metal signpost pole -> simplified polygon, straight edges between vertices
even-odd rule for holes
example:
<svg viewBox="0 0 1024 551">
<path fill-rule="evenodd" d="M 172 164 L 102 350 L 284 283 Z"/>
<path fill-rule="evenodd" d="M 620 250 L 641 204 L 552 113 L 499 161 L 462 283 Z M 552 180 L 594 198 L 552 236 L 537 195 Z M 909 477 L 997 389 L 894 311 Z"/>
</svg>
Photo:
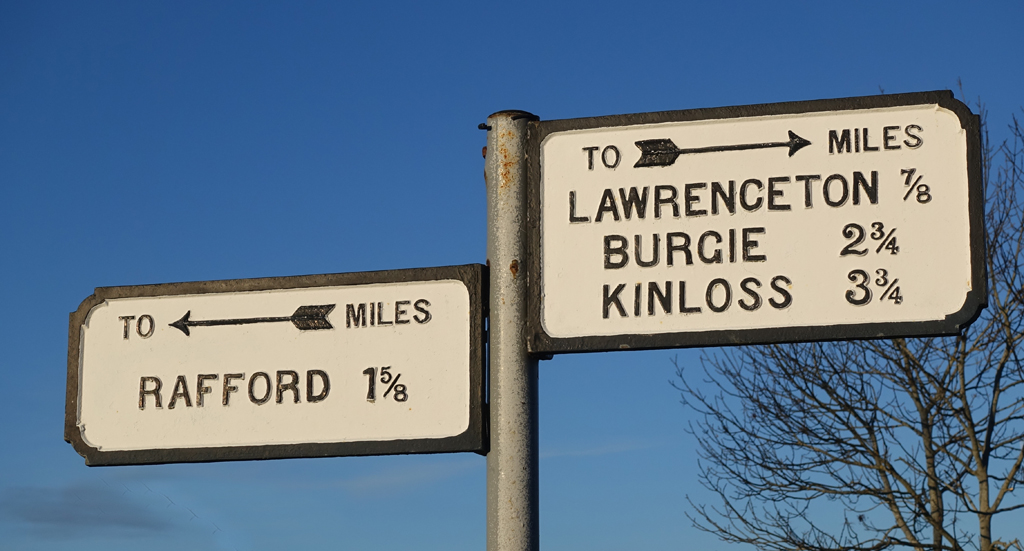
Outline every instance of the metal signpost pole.
<svg viewBox="0 0 1024 551">
<path fill-rule="evenodd" d="M 487 456 L 487 549 L 493 551 L 535 551 L 539 548 L 538 477 L 537 361 L 528 355 L 526 345 L 526 168 L 526 145 L 527 123 L 537 118 L 523 111 L 503 111 L 491 115 L 487 122 L 488 134 L 486 164 L 488 215 L 487 255 L 490 267 L 489 353 L 490 363 L 490 450 Z"/>
</svg>

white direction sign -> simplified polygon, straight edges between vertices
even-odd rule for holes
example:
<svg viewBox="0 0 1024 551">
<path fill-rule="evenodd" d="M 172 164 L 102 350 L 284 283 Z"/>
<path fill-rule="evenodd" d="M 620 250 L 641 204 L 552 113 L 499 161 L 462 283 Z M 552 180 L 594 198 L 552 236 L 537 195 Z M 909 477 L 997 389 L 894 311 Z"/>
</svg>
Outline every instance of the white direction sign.
<svg viewBox="0 0 1024 551">
<path fill-rule="evenodd" d="M 483 266 L 469 265 L 441 268 L 143 286 L 98 288 L 71 316 L 65 437 L 91 465 L 461 451 L 482 451 L 486 447 L 483 412 Z"/>
<path fill-rule="evenodd" d="M 531 351 L 544 353 L 901 336 L 954 333 L 975 318 L 985 302 L 978 118 L 946 91 L 846 99 L 540 122 L 530 132 L 530 216 L 534 223 L 529 267 Z"/>
</svg>

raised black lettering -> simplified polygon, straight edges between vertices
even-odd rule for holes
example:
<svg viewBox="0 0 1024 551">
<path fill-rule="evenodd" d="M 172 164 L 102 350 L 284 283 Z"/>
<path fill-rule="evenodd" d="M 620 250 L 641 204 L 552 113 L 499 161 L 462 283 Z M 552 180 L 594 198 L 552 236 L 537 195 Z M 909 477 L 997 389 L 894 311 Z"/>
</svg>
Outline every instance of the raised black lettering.
<svg viewBox="0 0 1024 551">
<path fill-rule="evenodd" d="M 641 314 L 641 307 L 642 287 L 642 283 L 636 283 L 634 293 L 634 317 L 639 317 Z"/>
<path fill-rule="evenodd" d="M 792 210 L 790 205 L 777 202 L 777 198 L 782 198 L 784 193 L 783 190 L 775 188 L 776 184 L 790 183 L 790 177 L 770 177 L 768 180 L 768 210 L 785 211 Z"/>
<path fill-rule="evenodd" d="M 623 205 L 623 214 L 626 219 L 630 220 L 635 209 L 638 218 L 643 219 L 645 218 L 649 195 L 649 187 L 642 187 L 642 193 L 638 192 L 636 187 L 629 188 L 628 197 L 625 188 L 619 188 L 619 195 Z"/>
<path fill-rule="evenodd" d="M 307 371 L 306 378 L 307 386 L 306 395 L 307 403 L 314 403 L 322 401 L 327 397 L 330 391 L 330 382 L 327 373 L 321 370 L 314 369 Z M 322 386 L 321 391 L 317 394 L 313 394 L 314 386 L 314 377 L 319 378 Z"/>
<path fill-rule="evenodd" d="M 731 180 L 728 183 L 728 193 L 724 190 L 719 182 L 711 182 L 711 213 L 715 215 L 719 214 L 719 198 L 723 202 L 727 211 L 731 214 L 735 214 L 735 181 Z"/>
<path fill-rule="evenodd" d="M 610 285 L 603 285 L 603 302 L 602 306 L 603 310 L 603 319 L 609 319 L 609 310 L 612 305 L 614 305 L 618 311 L 621 317 L 628 317 L 628 316 L 619 298 L 619 294 L 624 290 L 626 284 L 620 284 L 616 287 L 615 291 L 609 294 Z"/>
<path fill-rule="evenodd" d="M 681 232 L 671 232 L 666 235 L 667 255 L 667 266 L 673 266 L 674 253 L 680 251 L 684 253 L 685 257 L 685 265 L 693 265 L 691 253 L 689 249 L 690 243 L 690 238 L 688 234 Z M 682 244 L 676 245 L 673 241 L 676 237 L 683 240 Z"/>
<path fill-rule="evenodd" d="M 276 403 L 280 404 L 283 400 L 283 393 L 288 390 L 293 391 L 293 399 L 294 403 L 300 403 L 300 396 L 298 386 L 299 377 L 297 371 L 287 370 L 276 372 Z M 289 376 L 290 382 L 284 383 L 283 379 L 285 375 Z"/>
<path fill-rule="evenodd" d="M 746 211 L 750 212 L 758 210 L 761 207 L 763 200 L 759 195 L 754 203 L 749 203 L 747 200 L 747 191 L 750 185 L 756 186 L 758 193 L 764 188 L 763 183 L 757 179 L 749 179 L 744 181 L 740 188 L 740 204 Z"/>
<path fill-rule="evenodd" d="M 569 191 L 569 223 L 585 223 L 590 221 L 590 218 L 587 216 L 576 216 L 576 195 L 575 191 Z"/>
<path fill-rule="evenodd" d="M 714 312 L 719 313 L 726 311 L 731 304 L 732 297 L 731 286 L 725 279 L 717 278 L 711 281 L 708 286 L 706 292 L 706 303 L 710 310 Z M 714 296 L 716 287 L 721 287 L 725 292 L 724 301 L 719 305 L 714 304 Z"/>
<path fill-rule="evenodd" d="M 705 245 L 707 238 L 711 237 L 715 239 L 717 244 L 722 244 L 722 237 L 717 231 L 710 230 L 703 233 L 698 240 L 698 256 L 705 264 L 718 264 L 722 263 L 722 254 L 721 249 L 716 247 L 714 250 L 715 251 L 713 256 L 709 257 L 705 255 Z"/>
<path fill-rule="evenodd" d="M 403 316 L 409 315 L 406 309 L 401 306 L 411 304 L 411 301 L 395 301 L 395 324 L 399 324 L 398 325 L 411 323 L 411 320 L 407 319 L 402 319 L 402 315 Z"/>
<path fill-rule="evenodd" d="M 655 197 L 654 210 L 656 219 L 660 219 L 662 205 L 667 204 L 671 205 L 672 211 L 672 215 L 675 219 L 679 217 L 679 207 L 677 201 L 678 192 L 675 186 L 665 185 L 659 185 L 655 187 Z M 662 191 L 668 191 L 670 196 L 662 197 Z"/>
<path fill-rule="evenodd" d="M 834 130 L 829 130 L 829 153 L 834 154 L 835 152 L 842 153 L 844 152 L 844 147 L 846 153 L 851 153 L 850 142 L 850 129 L 843 129 L 841 135 Z"/>
<path fill-rule="evenodd" d="M 762 299 L 757 291 L 750 286 L 755 284 L 757 288 L 760 288 L 762 284 L 755 278 L 749 277 L 741 280 L 740 288 L 754 301 L 750 303 L 745 302 L 742 298 L 737 301 L 738 305 L 743 309 L 747 311 L 754 311 L 760 308 L 762 304 Z"/>
<path fill-rule="evenodd" d="M 863 132 L 864 152 L 871 151 L 878 151 L 880 147 L 876 146 L 873 147 L 869 145 L 869 137 L 868 128 L 863 128 Z"/>
<path fill-rule="evenodd" d="M 754 234 L 765 234 L 765 227 L 752 227 L 750 228 L 743 228 L 742 233 L 742 260 L 745 262 L 762 262 L 766 261 L 766 255 L 752 254 L 751 251 L 755 248 L 759 246 L 759 242 L 750 237 Z"/>
<path fill-rule="evenodd" d="M 638 234 L 635 237 L 635 259 L 638 266 L 643 267 L 653 267 L 659 263 L 660 239 L 659 235 L 656 233 L 652 235 L 653 243 L 653 258 L 649 261 L 642 261 L 642 236 Z"/>
<path fill-rule="evenodd" d="M 820 175 L 799 175 L 795 177 L 795 180 L 804 182 L 804 204 L 805 208 L 812 208 L 812 184 L 813 182 L 821 179 Z"/>
<path fill-rule="evenodd" d="M 608 235 L 604 237 L 604 269 L 616 269 L 621 268 L 627 265 L 629 260 L 629 256 L 627 252 L 628 244 L 628 240 L 624 236 L 618 235 Z M 616 256 L 619 258 L 613 261 L 611 256 Z M 613 242 L 617 242 L 617 246 L 613 246 Z"/>
<path fill-rule="evenodd" d="M 617 167 L 621 159 L 620 153 L 616 146 L 610 145 L 605 147 L 602 151 L 601 157 L 603 165 L 607 168 L 613 169 Z M 612 153 L 613 161 L 609 161 L 609 152 Z"/>
<path fill-rule="evenodd" d="M 432 318 L 431 313 L 426 308 L 432 305 L 430 303 L 427 299 L 419 299 L 413 305 L 415 310 L 420 313 L 413 316 L 413 319 L 420 324 L 427 324 Z M 420 314 L 424 314 L 421 318 Z"/>
<path fill-rule="evenodd" d="M 273 391 L 273 387 L 269 375 L 264 372 L 256 372 L 251 375 L 248 385 L 248 396 L 251 402 L 257 405 L 263 405 L 270 399 Z M 265 394 L 260 398 L 255 397 L 254 386 L 257 378 L 262 378 L 265 386 Z"/>
<path fill-rule="evenodd" d="M 823 194 L 826 204 L 832 207 L 838 207 L 844 205 L 849 196 L 849 189 L 847 180 L 841 174 L 833 174 L 826 179 L 823 186 Z M 831 199 L 830 190 L 833 182 L 840 182 L 842 194 L 839 199 L 834 201 Z"/>
<path fill-rule="evenodd" d="M 655 312 L 655 299 L 660 304 L 664 313 L 668 314 L 672 314 L 672 281 L 666 281 L 664 294 L 656 282 L 648 282 L 648 315 L 653 316 Z"/>
<path fill-rule="evenodd" d="M 590 147 L 585 147 L 581 149 L 588 154 L 588 170 L 594 170 L 594 152 L 600 148 L 597 146 L 592 146 Z"/>
<path fill-rule="evenodd" d="M 155 408 L 162 408 L 161 397 L 160 391 L 162 387 L 162 381 L 157 377 L 150 377 L 144 376 L 140 378 L 139 405 L 139 409 L 144 411 L 146 402 L 145 399 L 146 395 L 152 395 L 155 400 Z M 146 388 L 147 382 L 155 384 L 151 390 Z"/>
<path fill-rule="evenodd" d="M 123 340 L 129 340 L 130 328 L 130 322 L 135 319 L 135 316 L 119 316 L 119 320 L 123 321 Z"/>
<path fill-rule="evenodd" d="M 223 379 L 222 400 L 222 406 L 228 406 L 230 393 L 238 391 L 238 387 L 230 384 L 232 380 L 239 379 L 244 379 L 244 373 L 236 373 L 232 374 L 225 374 Z"/>
<path fill-rule="evenodd" d="M 898 140 L 897 136 L 892 134 L 891 131 L 896 131 L 900 130 L 901 126 L 885 126 L 883 129 L 883 147 L 887 150 L 897 150 L 901 148 L 900 144 L 891 145 L 892 142 Z"/>
<path fill-rule="evenodd" d="M 175 385 L 173 389 L 173 393 L 168 405 L 168 409 L 174 409 L 177 401 L 179 397 L 184 399 L 186 407 L 192 407 L 191 399 L 187 385 L 187 381 L 184 375 L 179 375 L 176 379 Z"/>
<path fill-rule="evenodd" d="M 384 319 L 384 311 L 382 302 L 378 302 L 377 305 L 378 318 L 377 323 L 378 326 L 386 326 L 393 325 L 393 321 L 388 321 Z"/>
<path fill-rule="evenodd" d="M 148 338 L 153 335 L 155 328 L 154 318 L 147 314 L 143 314 L 138 319 L 136 323 L 136 333 L 142 338 Z M 143 331 L 142 326 L 145 321 L 147 324 L 147 330 Z"/>
<path fill-rule="evenodd" d="M 615 221 L 619 221 L 620 218 L 616 201 L 613 193 L 611 189 L 605 189 L 597 212 L 595 218 L 595 222 L 601 222 L 606 212 L 611 213 Z"/>
<path fill-rule="evenodd" d="M 871 183 L 869 183 L 861 172 L 858 171 L 853 173 L 853 205 L 860 205 L 860 189 L 863 188 L 866 196 L 871 204 L 878 204 L 878 171 L 871 171 Z"/>
<path fill-rule="evenodd" d="M 686 307 L 686 281 L 679 281 L 679 309 L 680 313 L 685 314 L 701 313 L 702 308 L 698 306 L 692 307 Z"/>
<path fill-rule="evenodd" d="M 703 216 L 707 214 L 707 209 L 692 209 L 693 205 L 700 202 L 700 197 L 693 194 L 694 189 L 695 190 L 703 189 L 707 187 L 707 183 L 692 183 L 684 185 L 684 213 L 686 217 L 697 216 Z"/>
<path fill-rule="evenodd" d="M 791 280 L 785 276 L 781 275 L 774 277 L 771 282 L 772 289 L 779 293 L 782 298 L 782 301 L 776 301 L 775 298 L 769 298 L 769 302 L 775 309 L 783 309 L 791 305 L 793 299 L 788 289 L 779 285 L 780 280 L 788 286 L 792 285 Z"/>
<path fill-rule="evenodd" d="M 917 125 L 912 124 L 907 126 L 904 130 L 907 136 L 913 140 L 904 140 L 904 145 L 909 148 L 914 149 L 920 147 L 923 143 L 923 139 L 918 135 L 912 132 L 911 129 L 914 129 L 919 132 L 923 132 L 923 128 Z"/>
<path fill-rule="evenodd" d="M 206 381 L 214 380 L 218 378 L 218 374 L 199 374 L 197 377 L 196 404 L 197 407 L 203 407 L 204 403 L 204 395 L 212 392 L 212 388 L 205 385 Z"/>
<path fill-rule="evenodd" d="M 346 327 L 352 327 L 354 322 L 356 327 L 367 327 L 366 303 L 359 304 L 357 309 L 353 304 L 346 304 Z"/>
<path fill-rule="evenodd" d="M 728 235 L 729 259 L 729 263 L 735 263 L 736 259 L 736 240 L 735 229 L 731 228 L 730 227 Z"/>
</svg>

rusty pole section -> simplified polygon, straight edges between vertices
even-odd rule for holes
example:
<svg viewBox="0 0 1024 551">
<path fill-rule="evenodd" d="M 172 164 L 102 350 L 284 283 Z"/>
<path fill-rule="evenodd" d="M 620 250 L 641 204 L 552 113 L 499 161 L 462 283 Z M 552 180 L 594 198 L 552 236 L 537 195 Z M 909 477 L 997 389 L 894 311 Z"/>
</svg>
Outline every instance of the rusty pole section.
<svg viewBox="0 0 1024 551">
<path fill-rule="evenodd" d="M 526 323 L 526 139 L 528 122 L 537 119 L 534 115 L 520 111 L 501 111 L 487 118 L 488 132 L 485 175 L 487 182 L 488 218 L 487 252 L 490 269 L 489 329 L 490 385 L 490 450 L 487 456 L 487 550 L 492 551 L 535 551 L 539 550 L 538 475 L 537 360 L 527 354 L 525 329 Z"/>
</svg>

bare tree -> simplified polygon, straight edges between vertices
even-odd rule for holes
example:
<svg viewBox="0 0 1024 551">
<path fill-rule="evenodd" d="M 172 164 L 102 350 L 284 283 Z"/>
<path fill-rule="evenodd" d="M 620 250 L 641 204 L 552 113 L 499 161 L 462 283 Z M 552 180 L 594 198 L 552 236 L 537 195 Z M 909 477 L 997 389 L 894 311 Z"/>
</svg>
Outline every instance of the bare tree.
<svg viewBox="0 0 1024 551">
<path fill-rule="evenodd" d="M 699 383 L 677 363 L 677 388 L 697 416 L 691 427 L 699 444 L 701 483 L 719 497 L 717 505 L 694 504 L 691 519 L 698 528 L 717 534 L 725 541 L 752 544 L 763 550 L 879 550 L 896 548 L 995 551 L 1022 548 L 1019 539 L 1024 530 L 1019 524 L 996 531 L 996 516 L 1024 507 L 1024 475 L 1024 365 L 1021 361 L 1024 317 L 1024 131 L 1015 117 L 1010 127 L 1011 138 L 998 147 L 985 146 L 986 239 L 989 305 L 978 320 L 956 337 L 903 339 L 745 347 L 703 355 L 703 381 Z"/>
</svg>

